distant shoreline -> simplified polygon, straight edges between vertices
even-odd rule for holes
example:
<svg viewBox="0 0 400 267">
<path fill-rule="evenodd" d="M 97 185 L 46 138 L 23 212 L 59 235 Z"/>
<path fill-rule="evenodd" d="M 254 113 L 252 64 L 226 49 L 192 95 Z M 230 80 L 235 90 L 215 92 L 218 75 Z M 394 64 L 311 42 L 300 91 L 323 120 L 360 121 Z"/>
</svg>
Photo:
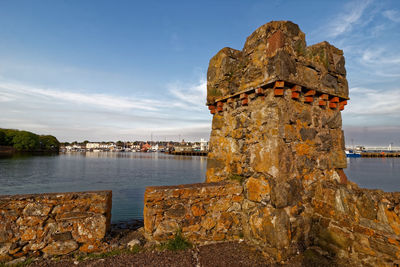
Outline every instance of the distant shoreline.
<svg viewBox="0 0 400 267">
<path fill-rule="evenodd" d="M 49 150 L 37 150 L 29 151 L 21 150 L 23 151 L 17 150 L 11 146 L 0 146 L 0 157 L 7 157 L 17 155 L 42 155 L 59 154 L 59 151 Z"/>
</svg>

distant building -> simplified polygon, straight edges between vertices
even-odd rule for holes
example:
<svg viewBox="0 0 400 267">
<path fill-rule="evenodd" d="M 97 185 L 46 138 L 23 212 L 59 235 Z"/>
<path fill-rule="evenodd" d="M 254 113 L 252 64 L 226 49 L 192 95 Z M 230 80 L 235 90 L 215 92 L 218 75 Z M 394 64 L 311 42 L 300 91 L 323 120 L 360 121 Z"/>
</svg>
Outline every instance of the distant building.
<svg viewBox="0 0 400 267">
<path fill-rule="evenodd" d="M 88 150 L 92 149 L 96 149 L 100 148 L 100 144 L 98 143 L 87 143 L 86 145 L 86 149 L 90 149 Z"/>
<path fill-rule="evenodd" d="M 141 150 L 142 152 L 146 152 L 151 149 L 152 146 L 150 144 L 146 143 L 142 145 Z"/>
<path fill-rule="evenodd" d="M 188 152 L 193 151 L 193 147 L 190 145 L 186 144 L 182 145 L 182 144 L 180 145 L 175 145 L 174 147 L 174 151 L 179 152 Z"/>
<path fill-rule="evenodd" d="M 200 151 L 208 151 L 208 142 L 206 141 L 202 138 L 201 137 L 200 144 Z"/>
</svg>

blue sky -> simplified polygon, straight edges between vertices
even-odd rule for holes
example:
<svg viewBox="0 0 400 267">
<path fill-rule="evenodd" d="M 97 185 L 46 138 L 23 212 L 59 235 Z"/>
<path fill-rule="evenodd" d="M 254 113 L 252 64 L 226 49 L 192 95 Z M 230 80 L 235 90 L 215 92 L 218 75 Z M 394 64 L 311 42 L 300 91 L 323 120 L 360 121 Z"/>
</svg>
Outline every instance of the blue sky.
<svg viewBox="0 0 400 267">
<path fill-rule="evenodd" d="M 387 145 L 391 142 L 400 147 L 400 40 L 400 2 L 395 0 L 311 1 L 262 1 L 74 1 L 4 1 L 0 2 L 0 127 L 24 129 L 41 134 L 54 134 L 60 141 L 107 140 L 149 140 L 152 134 L 154 140 L 196 140 L 209 137 L 211 117 L 205 105 L 206 83 L 206 73 L 209 59 L 222 48 L 227 46 L 241 50 L 246 38 L 258 27 L 272 20 L 290 20 L 298 24 L 305 34 L 308 45 L 326 40 L 343 50 L 345 54 L 351 101 L 342 114 L 347 144 L 356 144 Z"/>
</svg>

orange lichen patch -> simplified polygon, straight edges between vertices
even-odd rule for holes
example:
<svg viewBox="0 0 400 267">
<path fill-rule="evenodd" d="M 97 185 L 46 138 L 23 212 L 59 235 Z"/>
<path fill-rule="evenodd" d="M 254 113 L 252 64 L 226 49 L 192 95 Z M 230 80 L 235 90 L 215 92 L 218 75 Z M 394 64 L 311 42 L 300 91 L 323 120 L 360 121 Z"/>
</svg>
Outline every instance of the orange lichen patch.
<svg viewBox="0 0 400 267">
<path fill-rule="evenodd" d="M 283 96 L 284 94 L 284 89 L 274 89 L 274 96 Z"/>
<path fill-rule="evenodd" d="M 304 155 L 310 155 L 312 150 L 312 148 L 309 144 L 305 143 L 300 143 L 296 145 L 295 148 L 297 155 L 301 156 Z"/>
<path fill-rule="evenodd" d="M 250 177 L 247 181 L 246 185 L 247 193 L 247 198 L 252 201 L 259 202 L 265 198 L 268 194 L 270 194 L 271 189 L 269 185 L 269 184 L 264 181 L 254 178 Z"/>
<path fill-rule="evenodd" d="M 217 109 L 219 107 L 223 107 L 224 103 L 222 101 L 218 101 L 220 102 L 217 102 Z"/>
<path fill-rule="evenodd" d="M 346 174 L 344 173 L 343 169 L 337 169 L 337 172 L 340 178 L 340 183 L 343 184 L 347 184 L 348 179 L 347 178 Z"/>
<path fill-rule="evenodd" d="M 312 173 L 305 174 L 303 177 L 304 180 L 311 181 L 315 180 L 315 173 L 312 172 Z M 307 170 L 305 169 L 303 169 L 303 173 L 307 172 Z"/>
<path fill-rule="evenodd" d="M 319 100 L 318 105 L 321 106 L 326 106 L 327 102 L 323 100 Z"/>
<path fill-rule="evenodd" d="M 210 105 L 209 104 L 208 109 L 211 110 L 215 109 L 215 106 L 214 105 Z"/>
<path fill-rule="evenodd" d="M 331 103 L 339 103 L 339 97 L 332 97 L 330 100 Z"/>
<path fill-rule="evenodd" d="M 394 245 L 399 246 L 400 246 L 400 242 L 395 239 L 391 238 L 388 238 L 388 242 Z"/>
<path fill-rule="evenodd" d="M 256 95 L 264 95 L 264 89 L 262 88 L 256 88 L 255 91 Z"/>
<path fill-rule="evenodd" d="M 312 96 L 307 96 L 304 98 L 304 102 L 307 103 L 312 103 L 314 99 Z"/>
<path fill-rule="evenodd" d="M 330 102 L 329 104 L 329 108 L 333 109 L 337 108 L 337 104 L 335 103 Z"/>
<path fill-rule="evenodd" d="M 221 241 L 225 238 L 225 234 L 223 233 L 217 232 L 216 231 L 212 237 L 213 241 Z"/>
<path fill-rule="evenodd" d="M 246 93 L 242 93 L 241 95 L 240 93 L 240 99 L 244 99 L 248 98 L 248 95 Z"/>
<path fill-rule="evenodd" d="M 343 105 L 339 105 L 339 109 L 340 111 L 344 110 L 344 106 Z"/>
<path fill-rule="evenodd" d="M 321 100 L 328 100 L 329 99 L 329 95 L 327 94 L 322 94 L 320 97 Z"/>
<path fill-rule="evenodd" d="M 236 195 L 232 197 L 232 202 L 241 202 L 242 201 L 244 197 L 241 195 Z"/>
<path fill-rule="evenodd" d="M 363 234 L 370 236 L 373 236 L 375 233 L 375 231 L 369 228 L 364 227 L 356 224 L 355 226 L 354 224 L 353 231 L 355 232 Z"/>
<path fill-rule="evenodd" d="M 292 215 L 297 213 L 298 209 L 298 207 L 299 206 L 295 205 L 291 207 L 290 210 L 290 214 L 292 214 Z"/>
<path fill-rule="evenodd" d="M 31 240 L 36 239 L 36 233 L 37 235 L 36 229 L 32 228 L 27 228 L 21 236 L 21 240 L 23 241 L 27 241 Z"/>
<path fill-rule="evenodd" d="M 223 110 L 223 106 L 219 106 L 218 108 L 217 106 L 217 111 L 220 112 L 224 111 Z"/>
<path fill-rule="evenodd" d="M 300 93 L 296 91 L 292 91 L 292 93 L 291 98 L 294 99 L 299 99 Z"/>
<path fill-rule="evenodd" d="M 386 209 L 385 212 L 386 215 L 388 220 L 389 224 L 395 233 L 396 235 L 400 235 L 400 219 L 398 215 L 394 212 Z"/>
<path fill-rule="evenodd" d="M 212 110 L 210 110 L 210 112 L 211 114 L 215 114 L 216 112 L 216 110 L 214 109 Z"/>
<path fill-rule="evenodd" d="M 306 91 L 304 95 L 307 96 L 313 96 L 317 93 L 316 92 L 315 90 L 310 90 Z"/>
<path fill-rule="evenodd" d="M 341 101 L 340 104 L 340 105 L 344 105 L 342 106 L 347 105 L 347 100 L 343 100 L 345 101 Z"/>
<path fill-rule="evenodd" d="M 79 249 L 81 251 L 85 253 L 90 253 L 102 251 L 105 248 L 102 248 L 103 244 L 102 243 L 97 241 L 97 242 L 90 243 L 86 243 L 82 245 Z"/>
<path fill-rule="evenodd" d="M 283 88 L 285 83 L 283 82 L 285 81 L 276 81 L 274 85 L 274 89 L 277 88 Z"/>
<path fill-rule="evenodd" d="M 172 196 L 175 198 L 179 198 L 181 193 L 181 190 L 175 190 L 173 191 L 172 192 Z"/>
<path fill-rule="evenodd" d="M 249 103 L 248 98 L 244 98 L 243 100 L 242 98 L 242 105 L 248 105 L 248 101 Z"/>
<path fill-rule="evenodd" d="M 205 217 L 207 216 L 203 217 L 204 218 L 201 222 L 201 226 L 207 230 L 209 230 L 213 228 L 216 224 L 216 222 L 213 218 L 209 217 Z"/>
<path fill-rule="evenodd" d="M 193 216 L 201 216 L 205 214 L 206 214 L 206 212 L 201 205 L 193 205 L 191 208 L 191 209 Z"/>
</svg>

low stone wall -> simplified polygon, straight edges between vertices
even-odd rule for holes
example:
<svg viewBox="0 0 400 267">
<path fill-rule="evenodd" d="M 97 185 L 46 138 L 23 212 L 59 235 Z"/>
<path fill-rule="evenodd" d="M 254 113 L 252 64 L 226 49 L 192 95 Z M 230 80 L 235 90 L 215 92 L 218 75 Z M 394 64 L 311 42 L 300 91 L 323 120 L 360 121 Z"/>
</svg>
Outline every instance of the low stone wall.
<svg viewBox="0 0 400 267">
<path fill-rule="evenodd" d="M 101 246 L 101 242 L 110 226 L 111 215 L 112 195 L 112 191 L 96 191 L 92 192 L 66 193 L 33 194 L 27 195 L 0 196 L 0 262 L 7 261 L 24 256 L 38 256 L 43 254 L 52 255 L 62 255 L 78 250 L 84 252 L 91 252 L 97 250 Z"/>
<path fill-rule="evenodd" d="M 181 230 L 183 235 L 192 242 L 198 244 L 216 241 L 238 240 L 242 237 L 241 226 L 241 203 L 243 199 L 243 188 L 239 184 L 224 182 L 197 184 L 191 184 L 175 186 L 168 186 L 146 187 L 144 203 L 144 227 L 147 238 L 154 241 L 159 242 L 165 241 L 173 237 L 178 230 Z"/>
<path fill-rule="evenodd" d="M 359 189 L 355 184 L 349 184 L 346 186 L 327 182 L 323 182 L 318 184 L 315 191 L 315 195 L 311 202 L 314 210 L 311 237 L 315 244 L 339 259 L 349 259 L 355 263 L 360 263 L 364 266 L 392 266 L 394 261 L 400 262 L 400 192 L 388 193 L 378 190 Z"/>
</svg>

